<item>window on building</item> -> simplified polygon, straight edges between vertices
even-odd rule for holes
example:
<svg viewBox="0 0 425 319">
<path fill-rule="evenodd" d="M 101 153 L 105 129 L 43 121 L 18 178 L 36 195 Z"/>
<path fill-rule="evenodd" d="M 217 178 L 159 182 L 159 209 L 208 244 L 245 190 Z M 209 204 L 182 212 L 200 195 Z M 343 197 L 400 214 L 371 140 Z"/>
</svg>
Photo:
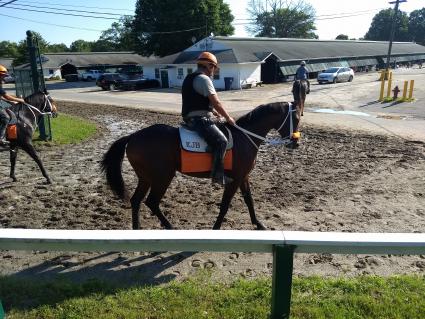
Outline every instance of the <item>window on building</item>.
<svg viewBox="0 0 425 319">
<path fill-rule="evenodd" d="M 189 74 L 193 73 L 193 69 L 191 68 L 187 68 L 187 74 Z"/>
<path fill-rule="evenodd" d="M 182 79 L 184 74 L 183 72 L 183 68 L 178 68 L 177 71 L 177 77 L 178 79 Z"/>
<path fill-rule="evenodd" d="M 54 74 L 54 70 L 53 69 L 49 69 L 49 75 L 53 75 Z"/>
<path fill-rule="evenodd" d="M 159 68 L 155 68 L 155 78 L 158 79 L 160 78 L 160 72 Z"/>
</svg>

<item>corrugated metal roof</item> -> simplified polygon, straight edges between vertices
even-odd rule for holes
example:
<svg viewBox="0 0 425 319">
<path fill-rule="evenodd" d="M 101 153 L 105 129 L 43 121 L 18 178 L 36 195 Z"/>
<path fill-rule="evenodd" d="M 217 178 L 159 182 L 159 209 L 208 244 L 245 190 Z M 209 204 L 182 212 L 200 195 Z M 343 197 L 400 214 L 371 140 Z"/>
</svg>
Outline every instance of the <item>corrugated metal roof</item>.
<svg viewBox="0 0 425 319">
<path fill-rule="evenodd" d="M 4 66 L 10 71 L 12 71 L 8 69 L 11 69 L 12 66 L 13 58 L 6 58 L 0 57 L 0 64 Z"/>
<path fill-rule="evenodd" d="M 386 56 L 388 51 L 388 42 L 384 41 L 379 42 L 375 41 L 326 40 L 296 39 L 253 38 L 214 37 L 214 41 L 218 42 L 222 45 L 232 49 L 236 58 L 238 63 L 261 61 L 261 56 L 267 56 L 271 51 L 283 61 L 300 60 L 310 60 L 330 58 L 369 57 Z M 406 42 L 393 42 L 392 55 L 396 55 L 425 54 L 425 47 L 414 43 Z M 227 61 L 219 61 L 222 63 L 227 63 Z"/>
<path fill-rule="evenodd" d="M 153 57 L 143 57 L 133 52 L 67 52 L 63 53 L 50 53 L 42 54 L 43 68 L 57 68 L 68 63 L 78 67 L 88 67 L 98 65 L 114 65 L 137 64 L 142 64 L 151 59 L 156 59 Z M 28 65 L 21 65 L 17 68 L 24 68 Z"/>
</svg>

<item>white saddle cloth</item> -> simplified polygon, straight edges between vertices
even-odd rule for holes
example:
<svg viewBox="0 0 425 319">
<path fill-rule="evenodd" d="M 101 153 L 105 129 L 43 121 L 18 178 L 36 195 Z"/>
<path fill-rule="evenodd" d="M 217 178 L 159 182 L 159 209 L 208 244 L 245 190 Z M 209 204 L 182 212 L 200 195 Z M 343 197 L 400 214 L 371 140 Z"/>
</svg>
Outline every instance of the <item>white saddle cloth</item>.
<svg viewBox="0 0 425 319">
<path fill-rule="evenodd" d="M 207 152 L 208 143 L 196 132 L 188 129 L 184 127 L 180 126 L 179 129 L 181 144 L 182 148 L 188 151 L 194 152 L 198 152 L 202 153 Z M 227 151 L 233 147 L 233 139 L 230 131 L 226 126 L 226 130 L 228 131 L 228 136 Z"/>
</svg>

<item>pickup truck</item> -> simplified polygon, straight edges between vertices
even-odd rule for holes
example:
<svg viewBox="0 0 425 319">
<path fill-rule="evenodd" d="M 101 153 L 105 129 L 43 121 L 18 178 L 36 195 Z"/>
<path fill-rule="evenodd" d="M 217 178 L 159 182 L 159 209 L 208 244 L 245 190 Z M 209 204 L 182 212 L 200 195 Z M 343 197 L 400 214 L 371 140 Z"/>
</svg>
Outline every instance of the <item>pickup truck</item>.
<svg viewBox="0 0 425 319">
<path fill-rule="evenodd" d="M 81 79 L 84 81 L 91 81 L 96 80 L 100 77 L 99 76 L 103 74 L 103 72 L 98 70 L 89 70 L 81 74 Z"/>
</svg>

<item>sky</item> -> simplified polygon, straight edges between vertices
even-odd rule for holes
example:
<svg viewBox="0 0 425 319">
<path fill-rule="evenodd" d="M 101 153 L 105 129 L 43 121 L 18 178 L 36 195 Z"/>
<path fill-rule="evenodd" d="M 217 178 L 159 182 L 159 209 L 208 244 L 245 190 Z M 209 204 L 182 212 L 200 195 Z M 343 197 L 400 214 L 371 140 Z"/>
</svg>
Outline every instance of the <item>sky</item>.
<svg viewBox="0 0 425 319">
<path fill-rule="evenodd" d="M 121 0 L 117 1 L 95 0 L 17 0 L 7 5 L 1 6 L 12 0 L 0 0 L 0 41 L 7 40 L 17 42 L 26 38 L 26 30 L 32 30 L 40 33 L 46 41 L 52 44 L 63 43 L 68 46 L 74 41 L 80 39 L 88 41 L 93 41 L 98 39 L 102 31 L 108 29 L 111 25 L 120 15 L 129 14 L 134 14 L 136 0 Z M 316 11 L 316 32 L 321 40 L 334 39 L 341 33 L 357 39 L 364 36 L 368 30 L 374 16 L 381 10 L 395 6 L 384 0 L 303 0 L 307 3 L 310 3 Z M 249 16 L 246 11 L 248 0 L 223 0 L 229 5 L 234 17 L 235 36 L 245 37 L 249 36 L 243 24 Z M 410 0 L 400 4 L 400 10 L 409 13 L 414 10 L 425 7 L 425 0 Z M 91 17 L 79 17 L 78 15 L 100 16 L 90 12 L 100 12 L 105 13 L 102 19 Z M 36 11 L 55 11 L 55 14 L 39 12 Z M 75 16 L 59 14 L 61 13 L 71 14 Z"/>
</svg>

